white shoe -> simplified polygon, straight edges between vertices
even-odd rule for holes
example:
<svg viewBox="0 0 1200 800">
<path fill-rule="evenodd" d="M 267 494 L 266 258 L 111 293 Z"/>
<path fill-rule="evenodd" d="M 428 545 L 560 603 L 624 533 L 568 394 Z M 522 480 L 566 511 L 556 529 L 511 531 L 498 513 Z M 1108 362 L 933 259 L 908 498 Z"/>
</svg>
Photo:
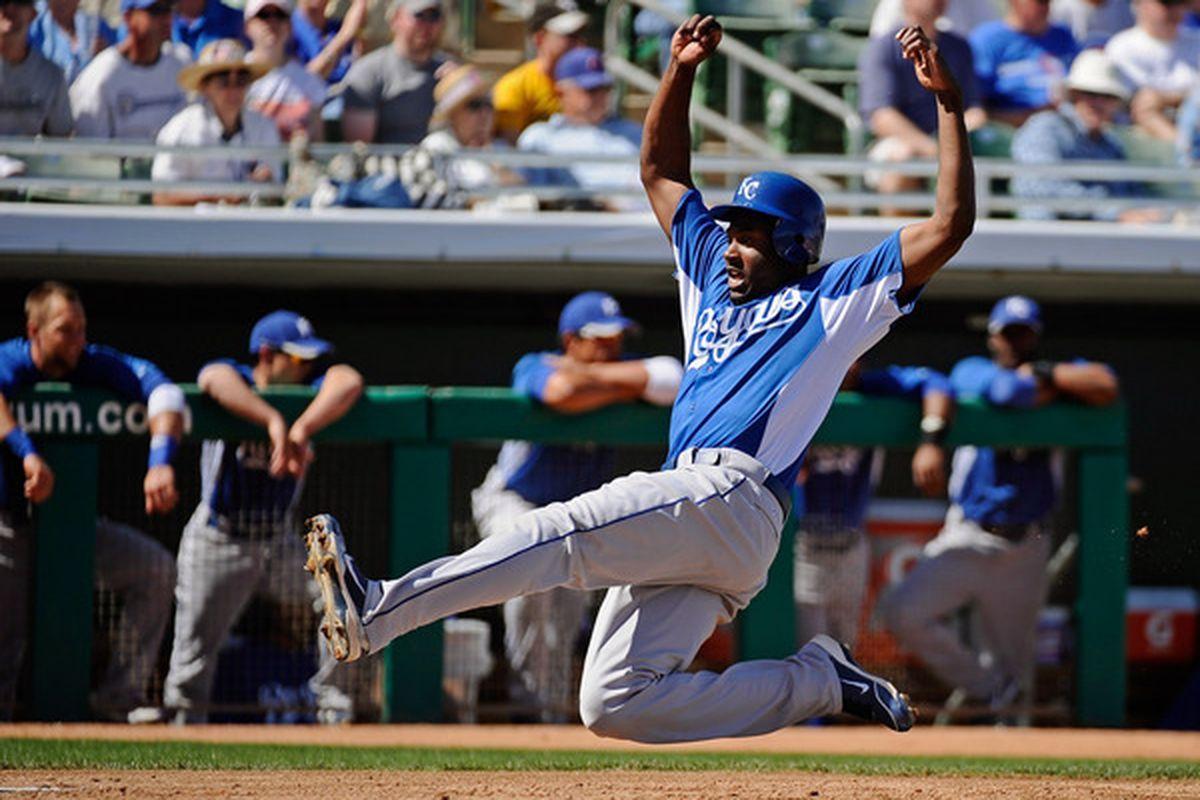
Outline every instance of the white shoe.
<svg viewBox="0 0 1200 800">
<path fill-rule="evenodd" d="M 337 661 L 346 662 L 357 660 L 369 651 L 369 644 L 360 616 L 365 600 L 366 583 L 348 558 L 339 525 L 333 515 L 319 514 L 306 521 L 306 543 L 308 556 L 305 568 L 312 573 L 320 588 L 324 607 L 320 631 L 326 641 L 331 654 Z"/>
</svg>

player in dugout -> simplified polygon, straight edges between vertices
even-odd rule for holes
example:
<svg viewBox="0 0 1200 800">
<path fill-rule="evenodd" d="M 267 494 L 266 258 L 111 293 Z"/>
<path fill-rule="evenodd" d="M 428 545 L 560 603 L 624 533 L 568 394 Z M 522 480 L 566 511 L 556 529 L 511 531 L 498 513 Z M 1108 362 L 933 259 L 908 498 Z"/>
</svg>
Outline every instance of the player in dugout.
<svg viewBox="0 0 1200 800">
<path fill-rule="evenodd" d="M 936 204 L 932 218 L 904 226 L 871 250 L 810 271 L 820 260 L 825 224 L 824 201 L 795 177 L 766 171 L 743 179 L 731 203 L 708 209 L 691 181 L 689 104 L 697 68 L 716 51 L 723 31 L 715 18 L 693 15 L 673 35 L 670 62 L 648 112 L 641 153 L 641 177 L 654 211 L 675 252 L 685 348 L 685 374 L 671 416 L 669 457 L 661 472 L 633 473 L 575 498 L 531 511 L 468 551 L 420 565 L 396 579 L 368 580 L 347 553 L 337 521 L 326 513 L 309 520 L 308 564 L 326 598 L 326 632 L 335 656 L 346 661 L 380 649 L 396 637 L 451 614 L 560 586 L 607 590 L 590 639 L 579 692 L 583 724 L 599 735 L 648 742 L 672 742 L 762 734 L 813 717 L 845 712 L 904 732 L 914 724 L 913 710 L 893 684 L 860 668 L 843 645 L 822 634 L 784 658 L 740 662 L 720 673 L 685 671 L 715 626 L 730 620 L 764 587 L 791 505 L 790 492 L 807 446 L 827 413 L 848 367 L 914 307 L 922 288 L 970 237 L 975 219 L 973 170 L 959 87 L 933 44 L 919 28 L 903 28 L 897 35 L 922 84 L 937 97 L 939 157 Z"/>
<path fill-rule="evenodd" d="M 32 289 L 25 301 L 26 335 L 0 344 L 0 435 L 7 447 L 0 470 L 0 677 L 0 720 L 13 717 L 16 690 L 28 634 L 28 596 L 31 582 L 32 508 L 49 500 L 54 491 L 54 470 L 15 419 L 11 402 L 18 392 L 40 381 L 66 381 L 78 387 L 94 386 L 111 390 L 126 401 L 146 403 L 151 441 L 147 469 L 143 483 L 146 514 L 166 514 L 179 502 L 172 463 L 183 429 L 185 401 L 182 391 L 151 362 L 87 341 L 87 318 L 78 293 L 68 285 L 50 280 Z M 134 723 L 159 721 L 162 712 L 147 701 L 147 682 L 155 666 L 170 612 L 176 566 L 168 550 L 134 528 L 101 518 L 95 527 L 95 583 L 122 597 L 123 625 L 133 632 L 133 646 L 114 648 L 107 674 L 91 698 L 94 712 L 101 717 Z"/>
</svg>

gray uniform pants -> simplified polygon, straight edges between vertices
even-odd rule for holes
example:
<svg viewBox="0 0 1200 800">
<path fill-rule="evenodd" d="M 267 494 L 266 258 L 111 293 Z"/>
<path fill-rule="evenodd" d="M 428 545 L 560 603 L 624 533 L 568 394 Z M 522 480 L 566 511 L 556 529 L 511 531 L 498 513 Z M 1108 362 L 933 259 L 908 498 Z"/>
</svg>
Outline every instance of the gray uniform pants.
<svg viewBox="0 0 1200 800">
<path fill-rule="evenodd" d="M 607 588 L 587 653 L 580 692 L 580 713 L 585 725 L 601 735 L 650 742 L 688 741 L 719 737 L 755 735 L 841 710 L 841 690 L 833 664 L 820 648 L 810 644 L 785 659 L 742 662 L 722 672 L 684 672 L 717 624 L 731 620 L 765 585 L 767 570 L 778 549 L 784 515 L 779 503 L 764 486 L 766 468 L 745 454 L 725 449 L 719 465 L 694 463 L 689 451 L 676 468 L 655 473 L 634 473 L 564 503 L 555 503 L 518 517 L 511 526 L 461 554 L 432 561 L 397 579 L 369 583 L 363 620 L 372 651 L 377 651 L 397 636 L 452 614 L 559 587 L 579 589 Z"/>
<path fill-rule="evenodd" d="M 175 580 L 174 561 L 166 548 L 137 529 L 102 518 L 96 522 L 94 573 L 97 585 L 118 595 L 123 603 L 119 630 L 127 632 L 130 640 L 113 643 L 108 670 L 92 697 L 97 712 L 116 716 L 148 703 L 146 686 L 155 666 L 170 611 L 170 593 Z M 0 700 L 0 719 L 10 719 L 14 709 L 16 686 L 27 645 L 32 568 L 32 525 L 15 523 L 10 515 L 0 511 Z"/>
<path fill-rule="evenodd" d="M 520 689 L 532 699 L 544 722 L 565 722 L 572 717 L 572 699 L 574 684 L 573 661 L 575 643 L 591 597 L 591 593 L 565 588 L 555 588 L 544 592 L 512 598 L 504 602 L 505 648 L 510 667 L 518 681 Z M 533 510 L 535 506 L 515 492 L 505 489 L 503 474 L 494 466 L 483 484 L 472 492 L 472 507 L 477 529 L 484 539 L 507 530 L 519 516 Z"/>
<path fill-rule="evenodd" d="M 1037 618 L 1046 592 L 1045 568 L 1051 542 L 1039 523 L 1031 524 L 1023 538 L 1014 542 L 986 532 L 976 523 L 964 517 L 961 507 L 951 506 L 941 533 L 926 546 L 923 556 L 911 573 L 883 597 L 879 610 L 885 624 L 907 650 L 923 660 L 947 685 L 962 689 L 976 699 L 988 699 L 1009 680 L 1023 681 L 1033 663 Z M 986 651 L 977 650 L 964 643 L 948 615 L 970 604 L 976 608 Z"/>
<path fill-rule="evenodd" d="M 870 545 L 866 535 L 862 530 L 846 529 L 834 532 L 797 530 L 795 547 L 794 588 L 796 611 L 797 640 L 803 642 L 818 634 L 825 633 L 852 647 L 856 644 L 869 573 Z"/>
<path fill-rule="evenodd" d="M 318 589 L 302 569 L 306 556 L 300 537 L 282 534 L 256 539 L 232 535 L 209 523 L 209 507 L 201 502 L 185 528 L 180 543 L 176 597 L 175 631 L 168 675 L 164 687 L 164 706 L 183 712 L 187 722 L 203 722 L 209 709 L 219 650 L 232 627 L 256 592 L 263 591 L 282 604 L 309 610 L 318 599 Z M 317 672 L 308 682 L 321 710 L 350 711 L 350 699 L 331 682 L 335 663 L 325 647 L 318 647 L 320 663 Z"/>
</svg>

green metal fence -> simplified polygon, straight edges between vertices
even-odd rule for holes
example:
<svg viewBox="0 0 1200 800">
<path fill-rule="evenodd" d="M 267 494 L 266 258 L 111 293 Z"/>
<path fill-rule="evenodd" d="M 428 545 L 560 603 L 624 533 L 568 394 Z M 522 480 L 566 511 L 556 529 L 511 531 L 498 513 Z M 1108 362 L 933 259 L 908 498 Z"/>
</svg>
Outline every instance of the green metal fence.
<svg viewBox="0 0 1200 800">
<path fill-rule="evenodd" d="M 448 552 L 451 521 L 451 447 L 457 442 L 496 442 L 510 437 L 543 442 L 595 442 L 614 445 L 658 444 L 666 438 L 668 411 L 647 406 L 619 406 L 580 416 L 557 415 L 505 389 L 371 387 L 348 415 L 316 438 L 320 441 L 387 443 L 391 451 L 390 530 L 377 532 L 389 538 L 388 568 L 395 575 Z M 92 538 L 78 533 L 94 529 L 99 437 L 144 435 L 144 408 L 120 403 L 103 392 L 43 383 L 15 402 L 57 474 L 55 496 L 37 511 L 31 712 L 38 718 L 71 720 L 86 717 L 91 643 Z M 1070 448 L 1078 452 L 1080 554 L 1077 605 L 1077 719 L 1085 725 L 1122 725 L 1125 712 L 1124 602 L 1128 580 L 1126 415 L 1122 405 L 1102 409 L 1057 405 L 1033 411 L 1006 411 L 967 401 L 961 404 L 948 444 Z M 385 671 L 386 716 L 390 721 L 436 720 L 441 712 L 441 627 L 434 625 L 405 636 L 387 648 Z M 896 447 L 916 445 L 919 407 L 905 401 L 842 394 L 815 438 L 818 443 Z M 741 657 L 779 657 L 795 650 L 790 552 L 780 551 L 766 588 L 740 617 Z M 259 439 L 262 431 L 230 416 L 189 385 L 189 437 Z M 264 394 L 288 418 L 296 418 L 312 396 L 310 389 L 279 389 Z"/>
</svg>

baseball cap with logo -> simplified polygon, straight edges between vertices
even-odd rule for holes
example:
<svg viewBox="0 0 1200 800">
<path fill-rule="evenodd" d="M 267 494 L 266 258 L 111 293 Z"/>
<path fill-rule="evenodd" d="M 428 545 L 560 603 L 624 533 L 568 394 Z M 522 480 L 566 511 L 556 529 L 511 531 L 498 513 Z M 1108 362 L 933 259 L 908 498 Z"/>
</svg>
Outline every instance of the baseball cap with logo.
<svg viewBox="0 0 1200 800">
<path fill-rule="evenodd" d="M 247 0 L 244 9 L 244 19 L 249 20 L 254 18 L 263 10 L 270 7 L 276 8 L 290 15 L 294 8 L 292 0 Z"/>
<path fill-rule="evenodd" d="M 988 333 L 998 333 L 1006 327 L 1016 325 L 1025 326 L 1039 333 L 1043 330 L 1040 308 L 1036 302 L 1030 298 L 1018 295 L 1014 295 L 1003 298 L 996 303 L 991 312 L 988 323 Z"/>
<path fill-rule="evenodd" d="M 312 360 L 333 350 L 333 344 L 316 336 L 312 324 L 304 317 L 292 311 L 278 310 L 265 316 L 256 323 L 251 333 L 249 347 L 251 354 L 257 354 L 263 346 L 303 359 Z"/>
<path fill-rule="evenodd" d="M 554 69 L 554 77 L 556 81 L 570 81 L 585 90 L 612 85 L 613 79 L 605 69 L 602 55 L 597 49 L 583 47 L 578 47 L 569 51 L 560 58 Z"/>
<path fill-rule="evenodd" d="M 571 333 L 584 338 L 589 338 L 613 336 L 639 327 L 635 321 L 622 315 L 621 307 L 615 298 L 606 293 L 595 291 L 578 294 L 565 305 L 560 315 L 559 330 L 560 335 Z"/>
</svg>

